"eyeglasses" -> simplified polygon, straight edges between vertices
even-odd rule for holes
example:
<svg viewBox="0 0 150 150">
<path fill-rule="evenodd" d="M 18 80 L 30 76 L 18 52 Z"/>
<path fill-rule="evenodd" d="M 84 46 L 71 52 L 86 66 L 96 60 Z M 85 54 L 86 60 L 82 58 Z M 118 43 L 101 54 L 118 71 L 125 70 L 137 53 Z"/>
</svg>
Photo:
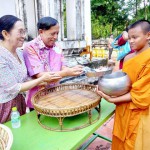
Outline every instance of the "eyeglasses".
<svg viewBox="0 0 150 150">
<path fill-rule="evenodd" d="M 22 36 L 26 36 L 27 32 L 28 31 L 22 29 L 18 31 L 18 35 Z"/>
</svg>

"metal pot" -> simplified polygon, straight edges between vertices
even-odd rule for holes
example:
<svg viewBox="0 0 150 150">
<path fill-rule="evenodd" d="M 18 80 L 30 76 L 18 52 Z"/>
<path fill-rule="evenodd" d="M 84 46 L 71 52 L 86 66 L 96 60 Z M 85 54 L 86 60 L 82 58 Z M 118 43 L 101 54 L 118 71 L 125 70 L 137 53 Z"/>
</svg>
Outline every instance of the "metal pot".
<svg viewBox="0 0 150 150">
<path fill-rule="evenodd" d="M 114 72 L 110 74 L 107 74 L 99 78 L 98 83 L 99 90 L 100 90 L 106 94 L 112 96 L 119 96 L 123 95 L 128 92 L 129 92 L 129 91 L 131 87 L 131 83 L 130 79 L 126 73 L 122 72 Z"/>
</svg>

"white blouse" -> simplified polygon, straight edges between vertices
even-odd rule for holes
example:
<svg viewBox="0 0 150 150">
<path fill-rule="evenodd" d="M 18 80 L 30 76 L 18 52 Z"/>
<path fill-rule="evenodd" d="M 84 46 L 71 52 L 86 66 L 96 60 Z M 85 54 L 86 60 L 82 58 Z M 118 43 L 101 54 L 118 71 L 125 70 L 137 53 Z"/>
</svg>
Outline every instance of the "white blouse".
<svg viewBox="0 0 150 150">
<path fill-rule="evenodd" d="M 11 53 L 11 52 L 4 48 L 5 47 L 0 46 L 0 103 L 5 103 L 13 99 L 19 94 L 21 87 L 21 83 L 22 83 L 27 80 L 27 70 L 25 65 L 23 56 L 22 51 L 23 50 L 17 50 L 17 53 L 19 58 L 21 62 L 21 64 Z"/>
</svg>

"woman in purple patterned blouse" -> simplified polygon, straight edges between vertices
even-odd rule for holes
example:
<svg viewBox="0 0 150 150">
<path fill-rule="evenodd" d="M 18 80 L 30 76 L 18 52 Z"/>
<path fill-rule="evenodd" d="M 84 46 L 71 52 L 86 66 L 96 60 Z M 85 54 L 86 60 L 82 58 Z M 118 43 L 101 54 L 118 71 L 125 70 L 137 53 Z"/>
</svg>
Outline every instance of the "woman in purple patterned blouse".
<svg viewBox="0 0 150 150">
<path fill-rule="evenodd" d="M 45 74 L 37 79 L 27 81 L 27 72 L 26 67 L 24 61 L 23 55 L 21 50 L 17 50 L 18 47 L 22 47 L 25 37 L 25 29 L 22 21 L 18 18 L 14 16 L 10 15 L 6 15 L 0 18 L 0 123 L 3 123 L 9 120 L 10 120 L 10 116 L 11 110 L 12 107 L 16 106 L 21 115 L 25 114 L 26 109 L 26 105 L 25 100 L 22 94 L 21 93 L 30 89 L 38 85 L 45 85 L 45 83 L 52 81 L 57 78 L 60 78 L 60 76 L 55 74 L 56 78 L 54 76 L 54 75 L 49 73 Z"/>
</svg>

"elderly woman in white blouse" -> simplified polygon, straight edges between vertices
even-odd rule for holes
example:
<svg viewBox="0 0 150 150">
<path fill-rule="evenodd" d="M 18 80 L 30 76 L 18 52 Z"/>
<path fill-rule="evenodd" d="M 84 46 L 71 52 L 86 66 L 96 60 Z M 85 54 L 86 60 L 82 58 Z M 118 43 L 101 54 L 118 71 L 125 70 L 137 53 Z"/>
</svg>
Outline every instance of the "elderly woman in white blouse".
<svg viewBox="0 0 150 150">
<path fill-rule="evenodd" d="M 25 37 L 25 29 L 22 21 L 18 18 L 14 16 L 10 15 L 6 15 L 0 18 L 0 123 L 3 123 L 9 120 L 10 120 L 10 116 L 11 110 L 12 107 L 16 106 L 21 115 L 25 114 L 26 108 L 26 106 L 24 98 L 21 93 L 39 85 L 44 85 L 45 83 L 54 82 L 60 79 L 61 77 L 55 73 L 49 73 L 45 74 L 39 78 L 33 80 L 27 81 L 27 72 L 21 50 L 17 50 L 18 47 L 22 47 Z"/>
</svg>

